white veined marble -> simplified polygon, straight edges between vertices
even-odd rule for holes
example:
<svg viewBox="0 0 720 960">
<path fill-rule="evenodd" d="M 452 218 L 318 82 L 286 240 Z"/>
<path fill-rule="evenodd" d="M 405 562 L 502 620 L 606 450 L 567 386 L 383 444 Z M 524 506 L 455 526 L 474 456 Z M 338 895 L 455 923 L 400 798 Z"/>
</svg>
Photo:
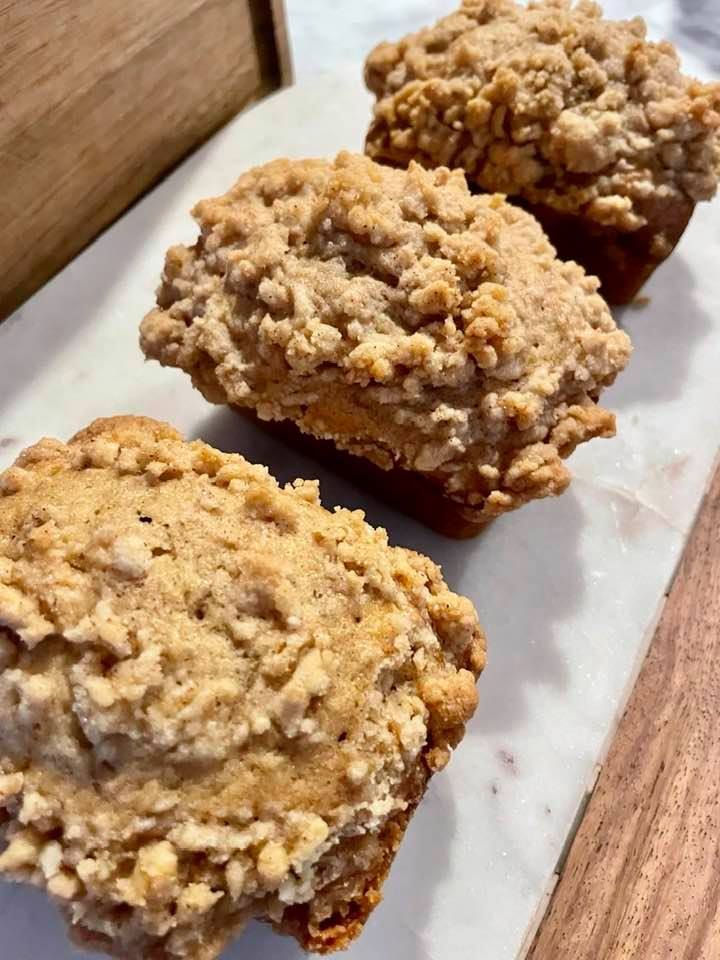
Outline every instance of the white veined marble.
<svg viewBox="0 0 720 960">
<path fill-rule="evenodd" d="M 366 24 L 361 49 L 346 38 L 314 48 L 315 63 L 328 67 L 339 48 L 356 62 L 330 76 L 307 77 L 310 52 L 301 37 L 336 37 L 356 3 L 314 3 L 289 0 L 292 31 L 301 83 L 233 121 L 0 327 L 0 466 L 6 466 L 21 448 L 44 434 L 65 438 L 96 416 L 135 412 L 170 420 L 188 434 L 267 463 L 279 477 L 320 475 L 325 503 L 365 507 L 370 520 L 386 525 L 393 540 L 422 550 L 443 564 L 449 582 L 475 600 L 490 639 L 490 663 L 480 682 L 481 706 L 449 768 L 432 783 L 390 874 L 384 901 L 347 957 L 358 960 L 515 960 L 552 885 L 553 872 L 639 664 L 720 444 L 720 223 L 717 204 L 700 207 L 676 253 L 647 286 L 650 306 L 621 316 L 637 347 L 630 366 L 604 399 L 618 414 L 618 438 L 586 444 L 570 461 L 576 480 L 563 498 L 533 504 L 497 522 L 474 542 L 455 543 L 436 536 L 227 414 L 205 403 L 183 374 L 143 362 L 137 346 L 137 323 L 151 304 L 166 246 L 196 237 L 188 209 L 197 198 L 221 192 L 245 167 L 283 153 L 293 156 L 331 154 L 343 146 L 360 149 L 371 103 L 360 82 L 360 56 L 392 24 L 397 35 L 436 15 L 432 4 L 404 3 L 365 4 L 353 15 Z M 1 956 L 13 960 L 69 960 L 82 957 L 67 945 L 54 911 L 37 891 L 0 885 Z M 298 960 L 302 955 L 294 943 L 255 923 L 227 953 L 227 960 Z M 655 32 L 674 33 L 683 7 L 639 1 Z M 707 74 L 715 54 L 695 36 L 695 53 L 707 51 L 707 60 L 692 67 Z M 680 39 L 694 22 L 688 12 Z"/>
</svg>

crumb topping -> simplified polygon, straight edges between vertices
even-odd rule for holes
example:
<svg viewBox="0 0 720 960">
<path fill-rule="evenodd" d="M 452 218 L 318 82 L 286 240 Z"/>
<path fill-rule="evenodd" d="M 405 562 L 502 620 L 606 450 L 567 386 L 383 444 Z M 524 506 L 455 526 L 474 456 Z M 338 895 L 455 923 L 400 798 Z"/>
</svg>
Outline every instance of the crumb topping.
<svg viewBox="0 0 720 960">
<path fill-rule="evenodd" d="M 457 12 L 396 43 L 381 43 L 367 58 L 365 80 L 378 99 L 366 147 L 371 157 L 405 163 L 412 157 L 427 165 L 460 166 L 484 190 L 515 194 L 562 212 L 577 213 L 624 230 L 634 230 L 646 224 L 645 211 L 661 200 L 707 200 L 715 194 L 720 168 L 720 83 L 705 84 L 683 75 L 672 44 L 648 42 L 642 18 L 623 21 L 603 21 L 601 7 L 588 0 L 543 0 L 524 6 L 511 0 L 465 0 Z"/>
<path fill-rule="evenodd" d="M 214 959 L 232 933 L 251 915 L 281 920 L 287 907 L 307 903 L 331 884 L 360 870 L 352 845 L 379 837 L 388 821 L 415 803 L 407 783 L 443 767 L 477 704 L 474 680 L 484 664 L 484 639 L 471 603 L 449 591 L 434 563 L 408 550 L 388 547 L 386 532 L 365 524 L 361 512 L 327 511 L 319 505 L 317 484 L 299 481 L 282 489 L 265 469 L 197 442 L 187 443 L 168 426 L 135 417 L 96 422 L 68 444 L 46 439 L 24 452 L 0 480 L 0 828 L 5 838 L 0 874 L 43 887 L 64 904 L 70 921 L 92 944 L 123 957 Z"/>
<path fill-rule="evenodd" d="M 157 307 L 143 320 L 140 343 L 147 356 L 187 371 L 208 400 L 253 408 L 263 420 L 291 419 L 304 431 L 389 468 L 396 466 L 423 472 L 486 520 L 533 497 L 561 491 L 569 480 L 561 460 L 580 440 L 613 433 L 613 417 L 594 403 L 603 385 L 610 383 L 629 357 L 629 338 L 617 329 L 593 279 L 575 264 L 559 262 L 536 220 L 496 196 L 471 196 L 462 171 L 426 170 L 414 163 L 401 172 L 345 152 L 331 162 L 278 160 L 247 172 L 225 196 L 200 202 L 193 211 L 202 231 L 195 247 L 174 247 L 168 252 Z"/>
</svg>

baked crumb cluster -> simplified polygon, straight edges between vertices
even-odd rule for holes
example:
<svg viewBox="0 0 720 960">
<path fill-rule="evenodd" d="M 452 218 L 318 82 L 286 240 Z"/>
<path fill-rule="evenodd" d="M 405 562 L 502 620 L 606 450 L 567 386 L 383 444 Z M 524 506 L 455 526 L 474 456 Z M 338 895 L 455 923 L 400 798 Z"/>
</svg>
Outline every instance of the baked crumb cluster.
<svg viewBox="0 0 720 960">
<path fill-rule="evenodd" d="M 333 162 L 278 160 L 246 173 L 225 196 L 199 203 L 193 210 L 202 232 L 195 247 L 174 246 L 168 253 L 157 306 L 142 323 L 141 344 L 147 356 L 187 371 L 208 400 L 253 408 L 263 420 L 293 420 L 302 430 L 389 469 L 396 466 L 422 473 L 484 521 L 535 497 L 561 492 L 570 478 L 561 461 L 582 439 L 613 433 L 613 417 L 593 402 L 626 362 L 631 348 L 597 292 L 597 281 L 575 264 L 560 262 L 535 219 L 496 196 L 471 196 L 461 170 L 383 167 L 366 158 L 343 152 Z"/>
<path fill-rule="evenodd" d="M 308 947 L 341 946 L 357 932 L 372 905 L 404 824 L 432 772 L 444 766 L 476 704 L 475 678 L 484 664 L 484 639 L 470 602 L 450 592 L 433 562 L 407 550 L 388 547 L 386 533 L 366 525 L 360 512 L 322 510 L 316 484 L 298 481 L 281 489 L 265 469 L 197 442 L 187 443 L 168 426 L 135 417 L 99 421 L 68 444 L 43 439 L 0 477 L 0 823 L 6 839 L 0 869 L 7 877 L 43 886 L 62 903 L 78 938 L 123 958 L 217 957 L 227 939 L 250 916 L 261 916 L 296 932 Z"/>
<path fill-rule="evenodd" d="M 365 81 L 378 98 L 366 150 L 374 158 L 403 164 L 413 157 L 424 164 L 460 167 L 484 190 L 520 195 L 528 201 L 568 213 L 579 212 L 597 222 L 630 231 L 645 225 L 645 212 L 657 209 L 657 201 L 708 200 L 715 193 L 720 169 L 720 83 L 704 84 L 680 74 L 678 58 L 672 44 L 647 42 L 643 20 L 606 21 L 598 4 L 582 0 L 573 6 L 568 0 L 546 0 L 522 5 L 511 0 L 465 0 L 457 12 L 397 43 L 382 43 L 368 56 Z"/>
</svg>

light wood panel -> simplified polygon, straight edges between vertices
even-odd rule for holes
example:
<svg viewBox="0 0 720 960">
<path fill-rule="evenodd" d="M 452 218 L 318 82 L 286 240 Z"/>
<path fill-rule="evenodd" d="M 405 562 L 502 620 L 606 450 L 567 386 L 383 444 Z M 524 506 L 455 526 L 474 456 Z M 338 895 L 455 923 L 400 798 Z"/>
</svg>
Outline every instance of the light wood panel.
<svg viewBox="0 0 720 960">
<path fill-rule="evenodd" d="M 284 0 L 271 0 L 275 41 L 281 77 L 284 85 L 289 85 L 293 79 L 292 57 L 287 22 L 286 9 Z"/>
<path fill-rule="evenodd" d="M 281 58 L 274 44 L 272 0 L 134 0 L 130 4 L 109 0 L 0 0 L 0 317 L 9 312 L 70 259 L 168 169 L 247 103 L 280 84 Z M 275 17 L 282 17 L 282 7 L 276 4 Z"/>
<path fill-rule="evenodd" d="M 550 906 L 529 953 L 530 960 L 716 960 L 720 955 L 720 478 L 718 469 L 684 554 L 646 660 L 568 856 Z"/>
</svg>

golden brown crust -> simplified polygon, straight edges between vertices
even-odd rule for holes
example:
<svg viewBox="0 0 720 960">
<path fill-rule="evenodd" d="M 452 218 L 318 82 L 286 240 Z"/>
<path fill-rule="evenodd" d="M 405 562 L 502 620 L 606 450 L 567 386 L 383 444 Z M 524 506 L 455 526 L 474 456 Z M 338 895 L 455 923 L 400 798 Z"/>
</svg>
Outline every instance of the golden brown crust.
<svg viewBox="0 0 720 960">
<path fill-rule="evenodd" d="M 375 901 L 404 823 L 432 773 L 446 763 L 476 705 L 474 680 L 484 665 L 484 639 L 470 602 L 449 592 L 435 564 L 412 552 L 388 546 L 385 532 L 367 526 L 359 513 L 324 511 L 317 501 L 317 484 L 298 482 L 281 489 L 265 470 L 196 442 L 187 444 L 172 427 L 142 418 L 122 417 L 96 422 L 66 444 L 46 439 L 25 451 L 0 478 L 0 821 L 8 844 L 0 856 L 0 873 L 44 887 L 61 903 L 79 941 L 128 960 L 212 959 L 250 916 L 292 927 L 304 943 L 321 950 L 356 936 Z"/>
<path fill-rule="evenodd" d="M 466 0 L 457 12 L 396 43 L 382 43 L 368 56 L 365 81 L 378 98 L 365 149 L 372 158 L 404 167 L 412 158 L 427 166 L 445 165 L 462 168 L 481 190 L 502 192 L 520 199 L 541 221 L 561 256 L 568 253 L 601 279 L 603 293 L 610 302 L 626 302 L 676 244 L 696 202 L 714 196 L 720 170 L 720 83 L 705 84 L 681 75 L 676 50 L 670 44 L 647 42 L 643 20 L 603 21 L 601 7 L 585 0 L 573 5 L 565 0 L 545 0 L 524 6 L 511 0 Z M 580 244 L 564 241 L 572 232 L 580 234 Z"/>
<path fill-rule="evenodd" d="M 375 463 L 378 467 L 416 472 L 480 524 L 533 498 L 557 494 L 567 485 L 568 475 L 551 435 L 565 420 L 585 425 L 584 439 L 612 432 L 612 416 L 594 405 L 598 395 L 626 363 L 631 347 L 596 291 L 597 283 L 575 264 L 559 262 L 536 221 L 496 196 L 471 196 L 462 173 L 441 168 L 429 172 L 412 163 L 407 171 L 392 170 L 344 152 L 333 162 L 279 160 L 245 174 L 225 196 L 198 204 L 194 211 L 203 231 L 194 248 L 174 247 L 168 253 L 157 307 L 143 320 L 140 343 L 147 356 L 187 371 L 208 400 L 254 409 L 262 420 L 291 420 L 300 430 Z"/>
</svg>

